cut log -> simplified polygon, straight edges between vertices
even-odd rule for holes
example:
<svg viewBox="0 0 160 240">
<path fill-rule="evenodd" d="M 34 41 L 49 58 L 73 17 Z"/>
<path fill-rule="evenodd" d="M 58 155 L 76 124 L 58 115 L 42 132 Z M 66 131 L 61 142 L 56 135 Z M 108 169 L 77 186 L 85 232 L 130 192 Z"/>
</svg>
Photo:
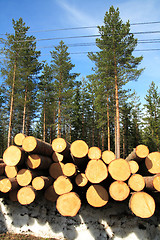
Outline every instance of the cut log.
<svg viewBox="0 0 160 240">
<path fill-rule="evenodd" d="M 39 177 L 35 177 L 32 181 L 32 185 L 35 190 L 40 190 L 48 188 L 49 186 L 53 184 L 53 178 L 51 177 L 41 176 L 37 176 Z"/>
<path fill-rule="evenodd" d="M 108 193 L 106 189 L 100 185 L 92 185 L 87 189 L 86 196 L 87 201 L 91 206 L 96 207 L 101 207 L 107 204 L 109 199 L 109 197 Z"/>
<path fill-rule="evenodd" d="M 145 160 L 145 165 L 148 170 L 151 174 L 156 174 L 160 173 L 160 152 L 153 152 L 149 154 L 148 155 Z"/>
<path fill-rule="evenodd" d="M 44 195 L 45 199 L 52 202 L 56 202 L 57 199 L 59 195 L 56 193 L 52 185 L 48 187 L 45 191 Z"/>
<path fill-rule="evenodd" d="M 16 178 L 10 178 L 2 177 L 0 181 L 0 191 L 4 193 L 6 193 L 10 191 L 18 188 L 18 184 Z"/>
<path fill-rule="evenodd" d="M 63 170 L 64 164 L 60 162 L 56 163 L 52 163 L 49 168 L 49 173 L 52 178 L 56 179 L 60 176 L 63 175 Z"/>
<path fill-rule="evenodd" d="M 122 201 L 126 199 L 127 199 L 128 195 L 129 197 L 130 190 L 128 186 L 125 182 L 121 181 L 115 181 L 110 185 L 109 190 L 110 195 L 114 200 L 118 201 Z"/>
<path fill-rule="evenodd" d="M 142 191 L 144 189 L 145 185 L 145 181 L 142 175 L 138 174 L 134 174 L 129 178 L 128 183 L 129 187 L 134 191 Z"/>
<path fill-rule="evenodd" d="M 46 156 L 50 156 L 51 157 L 53 152 L 52 145 L 48 143 L 36 138 L 32 136 L 27 136 L 23 141 L 22 147 L 24 150 L 25 151 L 31 154 L 37 154 Z"/>
<path fill-rule="evenodd" d="M 36 195 L 36 193 L 33 187 L 29 185 L 30 186 L 26 186 L 21 188 L 20 189 L 17 194 L 17 198 L 19 203 L 23 205 L 28 205 L 32 203 L 35 199 Z"/>
<path fill-rule="evenodd" d="M 108 170 L 106 165 L 103 161 L 99 159 L 100 160 L 90 160 L 87 165 L 85 172 L 85 174 L 88 180 L 92 183 L 99 183 L 106 179 L 108 175 Z"/>
<path fill-rule="evenodd" d="M 53 161 L 56 162 L 62 162 L 64 160 L 64 156 L 62 154 L 55 152 L 53 152 L 52 157 Z"/>
<path fill-rule="evenodd" d="M 111 176 L 114 180 L 123 181 L 125 181 L 130 177 L 131 173 L 130 167 L 128 162 L 125 160 L 121 158 L 117 159 L 116 159 L 110 162 L 109 167 L 108 165 L 108 170 Z"/>
<path fill-rule="evenodd" d="M 6 165 L 5 168 L 5 174 L 8 178 L 12 178 L 16 177 L 18 172 L 18 168 L 15 166 L 10 166 Z"/>
<path fill-rule="evenodd" d="M 66 163 L 65 165 L 64 163 L 63 170 L 63 174 L 68 177 L 72 177 L 76 175 L 77 171 L 77 169 L 74 163 Z"/>
<path fill-rule="evenodd" d="M 137 216 L 141 218 L 148 218 L 150 217 L 154 214 L 155 210 L 155 202 L 152 196 L 145 192 L 135 192 L 131 197 L 129 202 L 129 206 L 132 212 Z"/>
<path fill-rule="evenodd" d="M 26 135 L 22 133 L 19 133 L 15 135 L 14 139 L 14 143 L 18 146 L 22 146 L 22 143 L 23 141 L 26 136 Z"/>
<path fill-rule="evenodd" d="M 56 207 L 59 213 L 63 216 L 68 216 L 72 217 L 76 216 L 78 212 L 80 209 L 81 205 L 81 201 L 78 194 L 74 192 L 71 192 L 64 194 L 58 197 L 56 205 Z"/>
<path fill-rule="evenodd" d="M 143 177 L 145 182 L 145 188 L 150 191 L 160 191 L 160 175 L 156 175 L 152 176 L 147 176 Z"/>
<path fill-rule="evenodd" d="M 138 172 L 139 168 L 139 166 L 137 162 L 133 160 L 132 160 L 128 162 L 131 170 L 131 173 L 134 174 Z"/>
<path fill-rule="evenodd" d="M 4 174 L 6 165 L 5 163 L 0 163 L 0 176 Z"/>
<path fill-rule="evenodd" d="M 62 155 L 69 160 L 71 160 L 72 159 L 70 151 L 70 143 L 68 143 L 65 139 L 61 138 L 57 138 L 53 140 L 52 143 L 52 149 L 56 152 Z"/>
<path fill-rule="evenodd" d="M 89 148 L 85 141 L 81 140 L 77 140 L 75 141 L 71 144 L 71 148 L 70 148 L 72 156 L 73 156 L 74 163 L 82 170 L 84 170 L 85 169 L 88 162 L 88 152 Z"/>
<path fill-rule="evenodd" d="M 29 168 L 34 169 L 42 170 L 43 169 L 48 169 L 52 163 L 53 162 L 51 158 L 47 156 L 44 156 L 36 154 L 32 154 L 28 156 L 27 160 L 27 164 Z"/>
<path fill-rule="evenodd" d="M 86 186 L 88 182 L 88 180 L 85 174 L 83 173 L 79 173 L 75 178 L 75 184 L 76 182 L 77 186 L 82 187 Z"/>
<path fill-rule="evenodd" d="M 60 176 L 54 181 L 53 185 L 55 192 L 59 195 L 61 195 L 72 191 L 73 187 L 72 183 L 71 183 L 70 179 L 65 176 Z"/>
<path fill-rule="evenodd" d="M 115 154 L 111 151 L 110 150 L 106 150 L 102 152 L 102 160 L 107 164 L 108 164 L 113 160 L 117 159 L 116 158 Z"/>
<path fill-rule="evenodd" d="M 5 165 L 11 166 L 22 165 L 25 161 L 27 157 L 27 155 L 25 153 L 20 147 L 11 145 L 11 146 L 7 148 L 4 152 L 3 157 L 3 161 L 7 164 Z"/>
<path fill-rule="evenodd" d="M 97 147 L 90 147 L 88 153 L 88 155 L 89 159 L 93 159 L 97 160 L 101 158 L 102 152 L 101 154 L 101 149 Z"/>
<path fill-rule="evenodd" d="M 27 169 L 22 169 L 18 171 L 17 176 L 17 181 L 20 186 L 26 186 L 30 184 L 33 179 L 34 178 L 38 176 L 41 176 L 42 174 L 42 172 L 40 171 L 34 171 Z"/>
<path fill-rule="evenodd" d="M 148 156 L 149 152 L 149 151 L 148 147 L 142 144 L 140 145 L 139 145 L 128 155 L 126 159 L 127 161 L 134 160 L 138 162 L 142 161 L 143 160 Z"/>
</svg>

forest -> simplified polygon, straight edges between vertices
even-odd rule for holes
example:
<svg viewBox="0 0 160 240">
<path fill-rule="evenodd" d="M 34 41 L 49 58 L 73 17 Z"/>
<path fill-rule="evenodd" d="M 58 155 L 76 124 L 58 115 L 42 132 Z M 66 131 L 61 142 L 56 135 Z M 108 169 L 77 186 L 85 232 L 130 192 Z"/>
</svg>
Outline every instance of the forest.
<svg viewBox="0 0 160 240">
<path fill-rule="evenodd" d="M 97 146 L 103 150 L 107 149 L 115 152 L 117 158 L 121 157 L 125 158 L 138 144 L 144 144 L 148 146 L 150 151 L 159 151 L 160 135 L 159 122 L 160 124 L 160 98 L 158 89 L 153 80 L 145 96 L 145 104 L 142 105 L 139 97 L 134 90 L 126 89 L 126 84 L 130 81 L 136 81 L 145 69 L 140 68 L 140 63 L 144 60 L 142 56 L 136 57 L 133 55 L 138 41 L 130 31 L 130 22 L 123 23 L 120 17 L 119 8 L 115 9 L 112 5 L 104 17 L 104 24 L 98 27 L 100 37 L 96 39 L 96 45 L 99 50 L 95 53 L 88 53 L 88 58 L 95 64 L 91 74 L 80 79 L 80 73 L 73 72 L 75 66 L 71 59 L 67 45 L 61 40 L 54 50 L 50 52 L 52 61 L 49 64 L 46 60 L 40 61 L 41 52 L 37 50 L 36 39 L 33 35 L 28 34 L 29 27 L 25 23 L 22 18 L 16 20 L 12 19 L 14 34 L 7 34 L 6 39 L 0 38 L 1 47 L 0 52 L 3 58 L 0 62 L 0 66 L 2 82 L 0 88 L 0 157 L 2 157 L 4 150 L 13 143 L 14 136 L 19 132 L 33 136 L 49 143 L 55 138 L 60 137 L 65 139 L 70 143 L 78 139 L 86 141 L 89 146 Z"/>
</svg>

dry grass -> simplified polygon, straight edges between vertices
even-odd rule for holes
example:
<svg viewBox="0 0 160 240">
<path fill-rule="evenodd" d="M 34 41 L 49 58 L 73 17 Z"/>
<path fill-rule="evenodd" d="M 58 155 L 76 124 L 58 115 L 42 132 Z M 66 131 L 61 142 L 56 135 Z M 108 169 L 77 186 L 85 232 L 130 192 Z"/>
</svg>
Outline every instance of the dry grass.
<svg viewBox="0 0 160 240">
<path fill-rule="evenodd" d="M 3 240 L 57 240 L 54 238 L 47 238 L 37 237 L 30 235 L 19 234 L 3 233 L 4 234 L 0 234 L 0 239 Z"/>
</svg>

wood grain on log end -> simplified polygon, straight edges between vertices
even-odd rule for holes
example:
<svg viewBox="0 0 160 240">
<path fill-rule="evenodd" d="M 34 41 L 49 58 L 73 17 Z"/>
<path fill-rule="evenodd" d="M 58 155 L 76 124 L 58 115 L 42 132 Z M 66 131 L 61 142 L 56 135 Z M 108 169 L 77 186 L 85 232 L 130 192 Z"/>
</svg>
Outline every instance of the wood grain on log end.
<svg viewBox="0 0 160 240">
<path fill-rule="evenodd" d="M 107 204 L 109 199 L 109 197 L 108 193 L 106 189 L 100 185 L 92 185 L 87 189 L 86 196 L 87 201 L 91 206 L 96 207 L 101 207 Z"/>
</svg>

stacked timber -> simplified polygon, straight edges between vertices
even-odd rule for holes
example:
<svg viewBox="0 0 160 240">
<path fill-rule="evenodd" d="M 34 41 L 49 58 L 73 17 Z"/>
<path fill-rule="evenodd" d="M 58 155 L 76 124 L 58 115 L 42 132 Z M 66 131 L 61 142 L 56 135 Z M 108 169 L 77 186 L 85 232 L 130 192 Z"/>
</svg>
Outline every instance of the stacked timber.
<svg viewBox="0 0 160 240">
<path fill-rule="evenodd" d="M 14 144 L 9 147 L 4 151 L 3 158 L 0 162 L 0 191 L 12 201 L 16 201 L 23 205 L 31 204 L 41 192 L 47 201 L 55 202 L 57 209 L 62 216 L 75 216 L 80 210 L 83 200 L 93 207 L 97 208 L 105 206 L 108 202 L 117 201 L 115 202 L 125 201 L 134 215 L 143 218 L 149 218 L 154 214 L 156 205 L 154 198 L 154 193 L 160 194 L 160 152 L 155 152 L 149 153 L 148 147 L 144 145 L 139 145 L 128 155 L 126 159 L 120 158 L 117 159 L 115 155 L 112 151 L 106 150 L 102 152 L 101 149 L 95 146 L 89 147 L 85 141 L 81 140 L 76 140 L 70 144 L 64 138 L 55 138 L 51 144 L 45 142 L 32 136 L 26 136 L 18 132 L 14 139 Z"/>
</svg>

